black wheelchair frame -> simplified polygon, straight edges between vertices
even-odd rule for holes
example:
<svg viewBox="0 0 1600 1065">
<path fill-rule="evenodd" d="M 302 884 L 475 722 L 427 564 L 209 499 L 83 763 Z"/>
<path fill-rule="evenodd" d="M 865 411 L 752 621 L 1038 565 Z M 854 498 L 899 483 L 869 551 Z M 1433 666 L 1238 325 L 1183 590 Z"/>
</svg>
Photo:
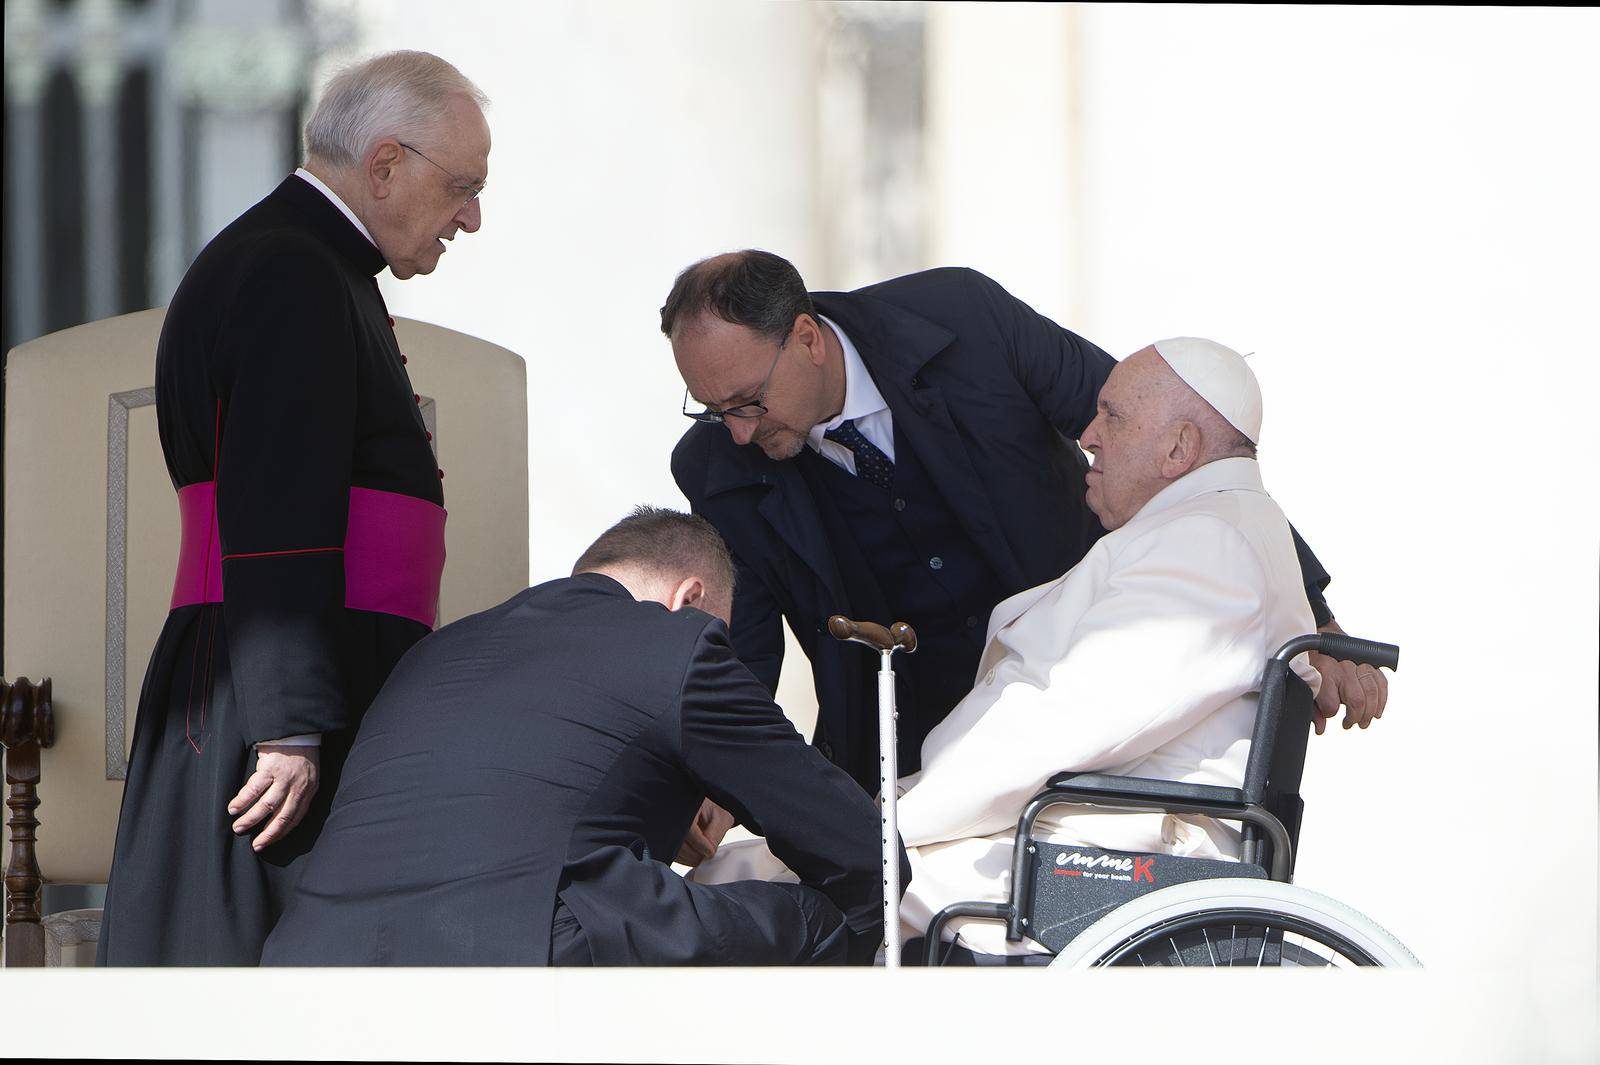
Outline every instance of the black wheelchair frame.
<svg viewBox="0 0 1600 1065">
<path fill-rule="evenodd" d="M 1300 653 L 1318 652 L 1340 660 L 1396 669 L 1399 647 L 1344 635 L 1317 633 L 1291 638 L 1266 662 L 1242 789 L 1095 773 L 1060 773 L 1027 803 L 1019 819 L 1015 839 L 1008 901 L 1001 903 L 975 901 L 952 904 L 931 920 L 924 939 L 924 965 L 940 965 L 942 932 L 952 918 L 977 918 L 1004 921 L 1008 942 L 1019 942 L 1047 921 L 1058 944 L 1055 950 L 1110 909 L 1142 893 L 1136 878 L 1120 877 L 1103 885 L 1118 896 L 1106 904 L 1103 891 L 1082 911 L 1063 910 L 1060 892 L 1042 892 L 1039 871 L 1051 851 L 1059 859 L 1067 848 L 1034 839 L 1035 820 L 1047 809 L 1060 805 L 1079 805 L 1103 809 L 1201 815 L 1242 823 L 1241 859 L 1237 863 L 1170 855 L 1150 855 L 1071 848 L 1119 860 L 1153 858 L 1175 872 L 1179 881 L 1220 877 L 1257 877 L 1288 883 L 1293 873 L 1303 806 L 1299 791 L 1314 708 L 1311 690 L 1292 670 L 1290 663 Z"/>
</svg>

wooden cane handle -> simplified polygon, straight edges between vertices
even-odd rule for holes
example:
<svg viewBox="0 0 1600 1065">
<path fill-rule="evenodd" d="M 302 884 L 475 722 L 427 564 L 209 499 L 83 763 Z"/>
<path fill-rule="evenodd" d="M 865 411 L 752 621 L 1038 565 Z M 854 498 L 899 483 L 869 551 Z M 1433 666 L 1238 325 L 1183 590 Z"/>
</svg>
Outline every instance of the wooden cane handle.
<svg viewBox="0 0 1600 1065">
<path fill-rule="evenodd" d="M 896 622 L 887 628 L 877 623 L 852 620 L 841 615 L 834 615 L 828 620 L 829 633 L 839 640 L 861 643 L 880 651 L 902 650 L 908 653 L 915 651 L 918 637 L 907 622 Z"/>
</svg>

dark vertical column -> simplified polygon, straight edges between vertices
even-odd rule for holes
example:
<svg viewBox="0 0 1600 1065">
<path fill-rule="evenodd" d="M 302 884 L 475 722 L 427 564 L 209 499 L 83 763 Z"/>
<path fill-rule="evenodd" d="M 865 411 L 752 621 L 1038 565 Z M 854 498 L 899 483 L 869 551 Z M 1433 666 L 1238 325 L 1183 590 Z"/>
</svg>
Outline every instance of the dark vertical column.
<svg viewBox="0 0 1600 1065">
<path fill-rule="evenodd" d="M 119 310 L 121 256 L 118 228 L 119 163 L 116 98 L 123 77 L 118 0 L 79 0 L 77 11 L 78 51 L 74 67 L 81 105 L 83 204 L 84 317 L 91 321 L 111 317 Z"/>
</svg>

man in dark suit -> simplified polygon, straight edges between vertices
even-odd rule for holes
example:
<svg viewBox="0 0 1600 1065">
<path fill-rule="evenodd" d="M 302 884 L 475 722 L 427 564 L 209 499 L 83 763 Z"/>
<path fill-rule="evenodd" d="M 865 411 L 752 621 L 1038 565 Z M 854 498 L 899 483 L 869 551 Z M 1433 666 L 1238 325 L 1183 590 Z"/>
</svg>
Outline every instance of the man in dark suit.
<svg viewBox="0 0 1600 1065">
<path fill-rule="evenodd" d="M 733 652 L 725 625 L 732 599 L 733 563 L 711 525 L 690 515 L 641 507 L 588 548 L 570 577 L 526 590 L 501 605 L 440 629 L 405 656 L 364 719 L 322 836 L 262 959 L 266 965 L 786 964 L 870 960 L 883 934 L 881 855 L 875 806 L 848 777 L 808 747 Z M 688 835 L 705 795 L 763 835 L 801 883 L 702 885 L 684 881 L 667 864 Z"/>
<path fill-rule="evenodd" d="M 672 473 L 694 510 L 716 525 L 736 560 L 739 577 L 730 631 L 738 654 L 768 689 L 775 691 L 782 659 L 784 618 L 811 662 L 819 706 L 815 745 L 871 792 L 877 789 L 876 693 L 871 656 L 843 647 L 824 633 L 829 614 L 911 622 L 922 645 L 897 667 L 900 770 L 917 771 L 923 738 L 971 688 L 990 610 L 1002 599 L 1066 573 L 1104 531 L 1084 502 L 1086 459 L 1074 442 L 1095 416 L 1096 397 L 1115 362 L 1106 352 L 1027 307 L 988 277 L 968 269 L 934 269 L 850 292 L 809 293 L 794 266 L 772 253 L 745 250 L 698 262 L 680 274 L 660 314 L 686 387 L 684 412 L 696 420 L 672 453 Z M 1318 705 L 1325 719 L 1346 702 L 1346 727 L 1382 711 L 1380 679 L 1316 655 L 1325 679 Z M 1296 535 L 1309 600 L 1319 625 L 1334 625 L 1321 591 L 1329 577 Z"/>
</svg>

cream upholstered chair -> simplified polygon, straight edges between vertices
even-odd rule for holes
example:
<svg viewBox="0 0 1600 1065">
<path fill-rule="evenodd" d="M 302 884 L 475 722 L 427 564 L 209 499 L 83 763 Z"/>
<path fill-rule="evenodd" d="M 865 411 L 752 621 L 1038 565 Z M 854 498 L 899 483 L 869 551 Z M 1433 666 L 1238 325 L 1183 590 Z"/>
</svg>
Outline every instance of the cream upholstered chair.
<svg viewBox="0 0 1600 1065">
<path fill-rule="evenodd" d="M 11 798 L 20 800 L 7 835 L 7 964 L 92 961 L 99 911 L 75 910 L 38 921 L 38 877 L 58 883 L 104 883 L 107 879 L 138 697 L 149 656 L 165 619 L 178 548 L 178 508 L 159 445 L 153 391 L 155 347 L 165 312 L 157 308 L 73 328 L 20 345 L 7 355 L 4 417 L 4 675 L 17 680 L 1 696 Z M 440 625 L 499 602 L 525 587 L 528 572 L 527 423 L 525 368 L 520 356 L 486 341 L 433 325 L 398 318 L 395 328 L 446 476 L 447 555 L 440 600 Z M 38 803 L 37 866 L 30 871 L 31 797 L 35 779 Z M 19 674 L 53 683 L 43 690 L 22 683 Z"/>
</svg>

